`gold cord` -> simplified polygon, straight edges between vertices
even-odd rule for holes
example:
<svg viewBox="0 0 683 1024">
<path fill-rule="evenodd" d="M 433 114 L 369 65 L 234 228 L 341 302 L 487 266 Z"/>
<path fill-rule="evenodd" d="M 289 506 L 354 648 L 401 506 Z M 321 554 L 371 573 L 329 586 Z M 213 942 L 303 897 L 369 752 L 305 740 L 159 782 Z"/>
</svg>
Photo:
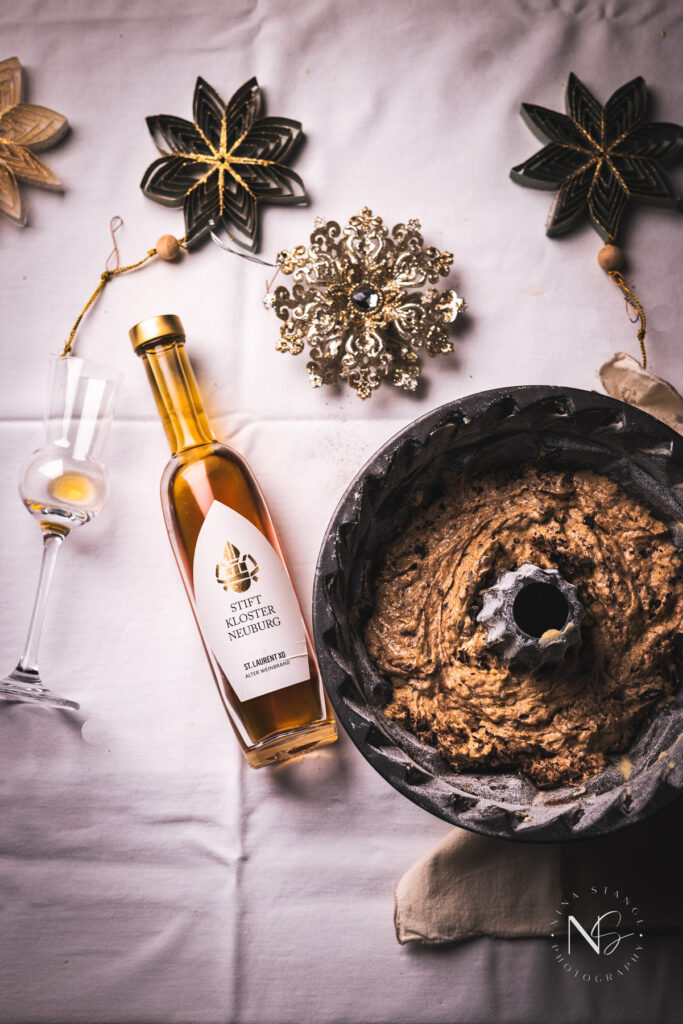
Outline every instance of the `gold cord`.
<svg viewBox="0 0 683 1024">
<path fill-rule="evenodd" d="M 646 316 L 641 303 L 633 288 L 628 285 L 619 271 L 612 270 L 607 272 L 610 278 L 621 290 L 627 303 L 632 307 L 636 314 L 637 319 L 632 322 L 639 322 L 640 326 L 637 336 L 640 343 L 642 368 L 645 369 L 647 365 L 647 358 L 645 346 L 646 324 Z"/>
<path fill-rule="evenodd" d="M 61 354 L 66 357 L 71 352 L 75 335 L 86 313 L 96 300 L 108 282 L 116 276 L 136 269 L 158 254 L 155 246 L 142 259 L 135 263 L 125 266 L 105 270 L 101 275 L 98 285 L 79 315 L 72 328 L 68 339 Z M 178 245 L 182 247 L 186 240 L 186 235 L 181 239 L 177 239 Z"/>
</svg>

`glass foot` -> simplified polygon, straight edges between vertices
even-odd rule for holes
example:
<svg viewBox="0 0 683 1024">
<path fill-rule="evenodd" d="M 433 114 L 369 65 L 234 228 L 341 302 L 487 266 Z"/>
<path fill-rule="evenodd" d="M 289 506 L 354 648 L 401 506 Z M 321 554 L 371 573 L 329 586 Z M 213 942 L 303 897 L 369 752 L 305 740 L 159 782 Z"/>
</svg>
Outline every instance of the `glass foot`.
<svg viewBox="0 0 683 1024">
<path fill-rule="evenodd" d="M 29 672 L 17 668 L 0 682 L 0 700 L 37 704 L 49 707 L 73 710 L 78 710 L 80 706 L 77 702 L 57 696 L 44 686 L 37 672 Z"/>
</svg>

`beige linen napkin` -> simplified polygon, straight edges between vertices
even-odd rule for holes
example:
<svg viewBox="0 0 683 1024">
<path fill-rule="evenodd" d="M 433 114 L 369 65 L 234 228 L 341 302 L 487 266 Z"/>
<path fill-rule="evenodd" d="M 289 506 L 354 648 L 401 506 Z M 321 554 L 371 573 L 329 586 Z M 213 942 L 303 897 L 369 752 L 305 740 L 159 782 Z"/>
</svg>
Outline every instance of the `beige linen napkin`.
<svg viewBox="0 0 683 1024">
<path fill-rule="evenodd" d="M 609 395 L 634 406 L 656 417 L 678 432 L 683 434 L 683 397 L 666 381 L 643 369 L 634 358 L 624 353 L 617 353 L 600 368 L 599 373 L 603 386 Z"/>
<path fill-rule="evenodd" d="M 438 944 L 484 935 L 504 937 L 532 936 L 545 933 L 560 891 L 560 849 L 558 845 L 538 847 L 484 837 L 456 828 L 432 851 L 419 861 L 401 878 L 396 889 L 395 912 L 396 933 L 399 943 L 418 942 Z"/>
<path fill-rule="evenodd" d="M 519 843 L 480 836 L 457 828 L 401 878 L 396 890 L 395 923 L 398 942 L 447 943 L 477 936 L 518 937 L 552 934 L 557 908 L 574 894 L 607 887 L 639 902 L 644 919 L 643 931 L 683 930 L 683 890 L 680 855 L 683 832 L 683 808 L 680 800 L 669 809 L 640 824 L 603 838 L 560 844 Z M 683 399 L 670 384 L 643 369 L 632 357 L 620 352 L 599 369 L 605 390 L 613 397 L 637 406 L 683 434 Z"/>
<path fill-rule="evenodd" d="M 558 908 L 579 896 L 590 901 L 592 890 L 597 890 L 596 900 L 606 891 L 638 905 L 643 932 L 683 930 L 683 883 L 681 879 L 681 843 L 683 839 L 683 803 L 680 799 L 648 820 L 602 838 L 551 844 L 517 842 L 486 837 L 456 828 L 431 852 L 409 869 L 397 885 L 395 903 L 395 928 L 399 943 L 442 944 L 480 936 L 529 937 L 552 934 L 557 928 Z"/>
</svg>

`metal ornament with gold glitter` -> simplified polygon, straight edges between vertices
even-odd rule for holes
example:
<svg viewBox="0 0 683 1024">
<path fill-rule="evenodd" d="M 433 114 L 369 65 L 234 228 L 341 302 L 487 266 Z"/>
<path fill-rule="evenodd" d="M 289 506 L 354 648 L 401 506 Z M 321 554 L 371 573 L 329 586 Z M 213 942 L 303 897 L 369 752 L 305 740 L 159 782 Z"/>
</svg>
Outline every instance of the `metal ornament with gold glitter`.
<svg viewBox="0 0 683 1024">
<path fill-rule="evenodd" d="M 431 247 L 425 248 L 418 220 L 396 225 L 391 231 L 366 207 L 342 229 L 337 222 L 316 219 L 308 248 L 302 245 L 277 255 L 281 272 L 293 276 L 292 290 L 280 285 L 265 301 L 283 322 L 276 350 L 298 355 L 309 345 L 308 371 L 312 387 L 344 381 L 364 400 L 385 380 L 402 389 L 414 391 L 420 375 L 419 354 L 423 347 L 430 357 L 454 350 L 448 327 L 466 304 L 452 289 L 417 291 L 427 283 L 433 284 L 450 272 L 454 255 Z"/>
<path fill-rule="evenodd" d="M 621 272 L 625 257 L 616 242 L 624 210 L 632 200 L 680 209 L 680 197 L 660 165 L 675 160 L 683 151 L 683 126 L 671 123 L 646 122 L 647 86 L 641 75 L 615 91 L 603 107 L 575 74 L 570 74 L 566 91 L 566 115 L 532 104 L 522 104 L 521 115 L 531 130 L 544 144 L 543 148 L 510 171 L 511 179 L 522 186 L 556 191 L 546 225 L 547 236 L 557 236 L 570 230 L 587 213 L 591 224 L 605 243 L 598 255 L 598 263 L 622 292 L 626 301 L 636 314 L 643 370 L 647 364 L 645 344 L 646 316 L 632 284 L 627 284 Z"/>
<path fill-rule="evenodd" d="M 566 92 L 567 115 L 532 104 L 522 103 L 521 115 L 531 130 L 545 145 L 540 151 L 510 171 L 512 180 L 521 185 L 556 191 L 546 227 L 549 237 L 569 231 L 587 211 L 592 225 L 606 243 L 615 244 L 624 209 L 632 199 L 677 208 L 680 197 L 660 166 L 678 155 L 683 141 L 683 128 L 675 123 L 646 123 L 647 90 L 644 78 L 637 77 L 617 90 L 603 107 L 575 74 L 570 74 Z"/>
<path fill-rule="evenodd" d="M 192 249 L 209 235 L 214 227 L 226 233 L 235 243 L 253 253 L 259 247 L 259 204 L 265 202 L 283 204 L 306 204 L 308 199 L 304 185 L 298 174 L 284 164 L 301 136 L 301 123 L 287 118 L 261 116 L 262 93 L 255 77 L 245 83 L 226 104 L 212 86 L 199 76 L 194 93 L 192 122 L 172 115 L 147 117 L 147 125 L 162 155 L 147 168 L 140 183 L 143 193 L 166 206 L 184 206 L 186 246 Z"/>
</svg>

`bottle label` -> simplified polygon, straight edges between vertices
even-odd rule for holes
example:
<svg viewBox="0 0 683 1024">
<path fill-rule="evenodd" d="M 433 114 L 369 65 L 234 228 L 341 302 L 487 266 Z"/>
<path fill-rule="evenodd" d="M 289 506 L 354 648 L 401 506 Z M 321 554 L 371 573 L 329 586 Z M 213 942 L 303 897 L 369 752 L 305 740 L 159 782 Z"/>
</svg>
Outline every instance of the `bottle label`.
<svg viewBox="0 0 683 1024">
<path fill-rule="evenodd" d="M 280 558 L 266 537 L 248 519 L 215 499 L 199 532 L 193 563 L 193 583 L 198 619 L 203 636 L 240 701 L 245 701 L 309 679 L 310 675 L 304 623 L 290 579 Z"/>
</svg>

